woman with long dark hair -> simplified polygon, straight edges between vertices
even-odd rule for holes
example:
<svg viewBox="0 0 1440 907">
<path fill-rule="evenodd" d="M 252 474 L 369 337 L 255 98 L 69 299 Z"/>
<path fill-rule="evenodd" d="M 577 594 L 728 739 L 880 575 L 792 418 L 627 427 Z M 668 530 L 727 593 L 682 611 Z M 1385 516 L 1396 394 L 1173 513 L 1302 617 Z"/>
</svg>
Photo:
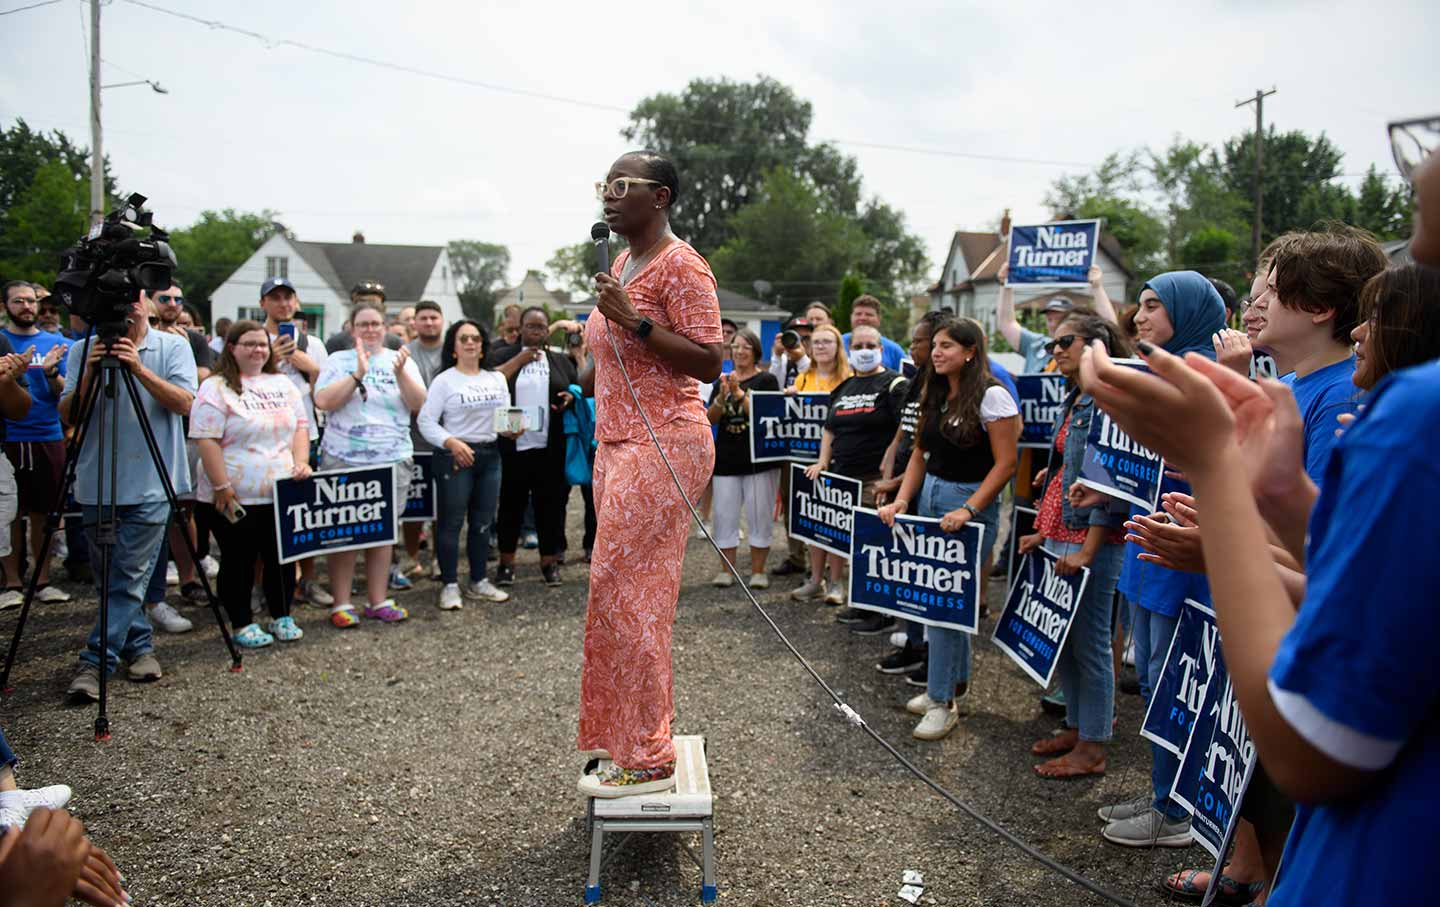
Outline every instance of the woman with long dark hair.
<svg viewBox="0 0 1440 907">
<path fill-rule="evenodd" d="M 1070 632 L 1055 664 L 1065 701 L 1066 717 L 1060 732 L 1033 744 L 1033 755 L 1055 757 L 1034 767 L 1036 773 L 1045 778 L 1064 778 L 1103 774 L 1106 769 L 1106 743 L 1111 739 L 1114 708 L 1114 673 L 1111 650 L 1113 598 L 1124 556 L 1124 525 L 1130 506 L 1099 494 L 1096 502 L 1069 493 L 1079 478 L 1091 422 L 1098 410 L 1078 382 L 1082 354 L 1092 340 L 1102 340 L 1111 356 L 1122 358 L 1129 356 L 1131 349 L 1116 325 L 1094 316 L 1066 317 L 1047 346 L 1058 370 L 1066 377 L 1071 390 L 1057 419 L 1047 468 L 1048 478 L 1035 522 L 1035 532 L 1020 539 L 1019 550 L 1024 555 L 1043 545 L 1058 558 L 1056 574 L 1071 575 L 1086 567 L 1091 571 L 1082 599 L 1075 605 Z"/>
<path fill-rule="evenodd" d="M 1367 391 L 1373 389 L 1387 374 L 1440 358 L 1440 269 L 1411 264 L 1385 270 L 1371 278 L 1363 288 L 1360 297 L 1360 323 L 1351 331 L 1357 363 L 1353 379 L 1355 386 Z"/>
<path fill-rule="evenodd" d="M 462 607 L 462 595 L 458 580 L 459 537 L 468 516 L 467 551 L 469 577 L 464 597 L 504 603 L 510 595 L 494 586 L 485 575 L 501 480 L 501 462 L 495 426 L 495 411 L 510 404 L 510 391 L 500 372 L 480 367 L 488 351 L 488 335 L 477 322 L 462 318 L 447 329 L 441 352 L 441 369 L 428 389 L 427 399 L 416 420 L 421 435 L 433 446 L 433 473 L 436 482 L 438 515 L 435 545 L 442 586 L 437 606 L 444 611 Z"/>
<path fill-rule="evenodd" d="M 691 513 L 687 501 L 698 501 L 714 466 L 714 442 L 696 381 L 713 382 L 720 374 L 722 333 L 715 279 L 705 259 L 670 231 L 668 212 L 679 196 L 679 177 L 671 160 L 644 150 L 619 157 L 597 188 L 609 228 L 629 240 L 608 273 L 596 275 L 597 305 L 586 323 L 587 343 L 596 363 L 582 379 L 582 387 L 593 387 L 597 413 L 594 494 L 599 521 L 591 566 L 577 748 L 614 757 L 609 765 L 582 779 L 580 790 L 589 796 L 614 797 L 664 790 L 673 785 L 675 753 L 669 728 L 673 707 L 671 637 Z M 638 411 L 626 375 L 645 410 Z M 658 438 L 659 450 L 649 435 L 646 418 Z M 672 482 L 667 460 L 682 485 Z"/>
<path fill-rule="evenodd" d="M 289 614 L 295 580 L 293 566 L 279 564 L 272 491 L 275 480 L 310 476 L 308 422 L 303 397 L 287 377 L 279 373 L 268 333 L 255 321 L 241 320 L 230 326 L 214 373 L 200 385 L 190 414 L 190 437 L 198 442 L 201 464 L 195 493 L 223 554 L 217 581 L 219 596 L 229 615 L 237 645 L 253 648 L 297 640 L 304 634 Z M 250 599 L 257 559 L 261 563 L 264 595 L 271 619 L 264 630 L 252 618 Z"/>
<path fill-rule="evenodd" d="M 931 341 L 930 373 L 921 397 L 914 446 L 897 499 L 879 510 L 881 519 L 891 525 L 895 515 L 909 513 L 914 502 L 916 515 L 938 518 L 943 531 L 955 532 L 972 521 L 986 528 L 976 570 L 988 562 L 998 520 L 998 497 L 1015 471 L 1022 424 L 1014 397 L 989 373 L 985 331 L 976 321 L 961 318 L 939 326 Z M 929 631 L 927 690 L 908 701 L 906 710 L 923 717 L 912 733 L 919 740 L 938 740 L 948 735 L 958 723 L 957 699 L 968 689 L 971 647 L 968 633 L 959 630 L 936 626 Z"/>
</svg>

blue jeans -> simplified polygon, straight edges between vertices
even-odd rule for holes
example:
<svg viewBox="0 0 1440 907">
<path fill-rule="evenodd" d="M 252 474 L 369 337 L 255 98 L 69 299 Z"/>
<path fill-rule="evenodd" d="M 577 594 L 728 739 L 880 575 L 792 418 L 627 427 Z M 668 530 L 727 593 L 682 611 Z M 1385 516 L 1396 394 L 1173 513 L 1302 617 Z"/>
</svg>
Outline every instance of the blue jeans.
<svg viewBox="0 0 1440 907">
<path fill-rule="evenodd" d="M 165 601 L 167 584 L 166 580 L 167 568 L 171 558 L 171 552 L 167 532 L 162 533 L 155 562 L 147 586 L 144 598 L 144 602 L 148 604 L 155 604 Z"/>
<path fill-rule="evenodd" d="M 468 517 L 467 550 L 471 582 L 478 582 L 486 578 L 486 567 L 496 515 L 501 479 L 501 460 L 498 448 L 492 444 L 473 444 L 474 462 L 469 468 L 456 468 L 452 453 L 445 449 L 435 449 L 433 463 L 437 492 L 437 511 L 436 554 L 443 584 L 458 583 L 459 538 L 462 526 Z"/>
<path fill-rule="evenodd" d="M 1091 572 L 1083 597 L 1076 605 L 1069 634 L 1057 660 L 1057 672 L 1066 703 L 1065 727 L 1078 728 L 1080 740 L 1103 742 L 1111 740 L 1114 708 L 1114 674 L 1111 645 L 1113 595 L 1123 561 L 1125 548 L 1123 544 L 1102 544 L 1090 568 Z M 1059 542 L 1047 539 L 1044 546 L 1059 557 L 1078 552 L 1083 546 L 1079 543 Z"/>
<path fill-rule="evenodd" d="M 106 640 L 105 672 L 113 672 L 121 658 L 132 661 L 153 649 L 152 630 L 143 610 L 143 599 L 164 535 L 169 512 L 168 502 L 162 501 L 116 506 L 116 540 L 111 552 L 109 577 L 108 626 L 102 627 L 98 618 L 80 660 L 99 668 L 102 632 Z M 101 588 L 100 553 L 95 543 L 95 530 L 100 508 L 86 504 L 83 509 L 86 537 L 90 545 L 91 564 L 96 572 L 96 592 Z"/>
<path fill-rule="evenodd" d="M 970 634 L 951 628 L 932 626 L 929 630 L 927 693 L 932 700 L 944 703 L 954 699 L 957 683 L 968 682 L 971 669 L 971 645 Z M 938 518 L 959 507 L 975 493 L 980 483 L 960 483 L 945 481 L 927 473 L 919 497 L 917 515 Z M 983 578 L 995 538 L 999 508 L 997 499 L 970 520 L 985 527 L 979 560 L 972 568 Z"/>
<path fill-rule="evenodd" d="M 1135 604 L 1133 608 L 1135 659 L 1142 697 L 1148 708 L 1154 687 L 1158 682 L 1179 617 L 1168 617 Z M 1183 808 L 1168 799 L 1178 767 L 1178 757 L 1152 742 L 1152 786 L 1155 797 L 1153 807 L 1172 819 L 1184 818 L 1186 814 Z"/>
</svg>

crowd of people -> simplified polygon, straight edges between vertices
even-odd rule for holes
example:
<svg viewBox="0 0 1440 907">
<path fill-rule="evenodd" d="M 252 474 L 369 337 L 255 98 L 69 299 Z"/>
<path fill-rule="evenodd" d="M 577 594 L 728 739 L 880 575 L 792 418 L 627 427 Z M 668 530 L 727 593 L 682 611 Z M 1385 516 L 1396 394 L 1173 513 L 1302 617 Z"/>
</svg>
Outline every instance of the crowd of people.
<svg viewBox="0 0 1440 907">
<path fill-rule="evenodd" d="M 680 191 L 673 164 L 650 152 L 621 157 L 599 188 L 610 226 L 632 243 L 609 274 L 597 275 L 598 314 L 583 327 L 534 308 L 504 314 L 498 331 L 466 318 L 448 325 L 432 302 L 390 319 L 380 284 L 357 285 L 346 331 L 322 345 L 295 328 L 296 289 L 281 277 L 260 288 L 266 320 L 219 325 L 213 342 L 186 326 L 180 287 L 135 300 L 126 333 L 107 348 L 132 375 L 173 485 L 193 506 L 172 515 L 124 397 L 118 429 L 118 541 L 110 561 L 109 627 L 94 627 L 69 694 L 95 699 L 99 674 L 125 662 L 132 680 L 160 677 L 151 627 L 189 629 L 163 595 L 169 550 L 186 600 L 208 557 L 188 550 L 214 536 L 219 596 L 240 646 L 299 641 L 292 601 L 324 603 L 334 628 L 407 619 L 390 591 L 411 584 L 388 544 L 365 550 L 364 605 L 351 604 L 356 552 L 329 554 L 325 591 L 314 565 L 280 565 L 270 509 L 274 482 L 326 470 L 390 466 L 403 501 L 418 444 L 433 451 L 438 513 L 433 531 L 440 609 L 507 600 L 527 519 L 533 519 L 544 584 L 561 585 L 568 483 L 564 413 L 598 400 L 593 496 L 587 494 L 586 561 L 592 558 L 578 749 L 612 762 L 582 779 L 581 789 L 600 797 L 664 788 L 673 773 L 669 642 L 690 513 L 668 477 L 694 502 L 707 495 L 722 566 L 712 585 L 731 586 L 741 537 L 749 539 L 748 586 L 765 591 L 775 575 L 799 582 L 776 595 L 834 607 L 834 621 L 858 636 L 892 640 L 875 669 L 919 688 L 906 702 L 919 741 L 939 741 L 959 729 L 973 671 L 971 634 L 847 606 L 845 558 L 793 541 L 777 566 L 766 564 L 789 483 L 779 464 L 751 460 L 751 393 L 829 394 L 818 459 L 804 468 L 860 481 L 862 503 L 888 524 L 903 514 L 934 517 L 945 532 L 983 524 L 987 581 L 1005 506 L 1033 505 L 1013 544 L 1021 555 L 1045 545 L 1062 575 L 1090 570 L 1056 669 L 1064 712 L 1059 727 L 1029 748 L 1041 779 L 1104 775 L 1115 733 L 1122 651 L 1131 640 L 1140 697 L 1151 701 L 1186 600 L 1214 607 L 1227 668 L 1259 759 L 1224 872 L 1190 869 L 1159 882 L 1168 895 L 1281 905 L 1399 895 L 1440 844 L 1429 818 L 1439 802 L 1427 772 L 1440 747 L 1433 716 L 1440 692 L 1429 644 L 1440 630 L 1430 549 L 1440 541 L 1427 509 L 1440 487 L 1427 445 L 1440 421 L 1440 166 L 1430 157 L 1413 174 L 1419 200 L 1412 263 L 1394 265 L 1369 233 L 1337 224 L 1279 236 L 1264 250 L 1245 298 L 1192 270 L 1149 276 L 1130 305 L 1115 305 L 1092 270 L 1088 303 L 1056 298 L 1043 308 L 1044 332 L 1020 324 L 1010 289 L 1001 291 L 996 330 L 1034 371 L 1061 375 L 1066 389 L 1047 451 L 1023 450 L 1016 383 L 992 355 L 985 325 L 936 311 L 912 327 L 907 351 L 881 333 L 879 300 L 854 299 L 848 334 L 818 301 L 788 322 L 767 354 L 755 333 L 720 320 L 709 266 L 669 230 L 666 212 Z M 102 348 L 42 326 L 37 288 L 14 281 L 3 288 L 10 328 L 0 338 L 0 408 L 7 425 L 0 503 L 31 520 L 31 534 L 0 532 L 0 548 L 25 546 L 60 489 L 65 436 L 95 380 Z M 1086 436 L 1101 411 L 1168 464 L 1155 514 L 1078 483 Z M 1176 755 L 1152 745 L 1148 789 L 1098 811 L 1104 840 L 1131 847 L 1189 846 L 1192 820 L 1172 795 Z M 87 435 L 73 491 L 88 529 L 97 517 L 97 449 Z M 0 737 L 0 808 L 20 803 L 5 785 L 13 758 Z M 61 807 L 68 790 L 31 794 L 23 809 Z M 8 606 L 21 578 L 13 554 L 5 559 Z M 39 598 L 64 600 L 41 567 Z M 551 349 L 557 330 L 582 341 Z M 469 576 L 459 581 L 462 530 Z M 1114 362 L 1142 357 L 1148 372 Z"/>
</svg>

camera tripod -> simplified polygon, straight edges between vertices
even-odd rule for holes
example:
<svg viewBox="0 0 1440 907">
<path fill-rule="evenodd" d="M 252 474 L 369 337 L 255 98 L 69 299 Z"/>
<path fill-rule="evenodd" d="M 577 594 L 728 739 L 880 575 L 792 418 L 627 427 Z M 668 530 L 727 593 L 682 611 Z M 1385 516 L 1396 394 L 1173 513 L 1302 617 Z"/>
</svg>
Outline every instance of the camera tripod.
<svg viewBox="0 0 1440 907">
<path fill-rule="evenodd" d="M 108 711 L 110 565 L 119 522 L 117 512 L 118 439 L 120 430 L 119 386 L 124 385 L 170 509 L 165 526 L 179 519 L 180 510 L 177 495 L 142 403 L 136 380 L 124 363 L 108 349 L 95 363 L 99 375 L 80 402 L 74 424 L 78 427 L 67 449 L 64 479 L 45 521 L 45 532 L 25 590 L 23 603 L 0 677 L 0 691 L 10 694 L 9 679 L 43 567 L 46 562 L 76 475 L 80 454 L 93 423 L 96 430 L 97 511 L 94 550 L 98 554 L 99 620 L 101 639 L 98 710 L 94 725 L 95 740 L 102 741 L 111 738 Z M 242 659 L 224 619 L 218 601 L 203 568 L 196 571 L 232 659 L 231 672 L 242 671 Z M 92 340 L 87 335 L 75 387 L 83 389 L 84 368 Z M 199 565 L 200 558 L 188 531 L 181 532 L 193 563 Z"/>
</svg>

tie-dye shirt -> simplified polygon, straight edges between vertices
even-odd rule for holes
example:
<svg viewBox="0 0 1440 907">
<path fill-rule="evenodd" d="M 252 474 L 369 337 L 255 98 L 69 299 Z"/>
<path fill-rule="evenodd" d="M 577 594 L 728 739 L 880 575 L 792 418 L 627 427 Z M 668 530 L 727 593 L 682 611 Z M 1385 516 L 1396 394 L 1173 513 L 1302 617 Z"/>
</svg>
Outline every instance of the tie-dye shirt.
<svg viewBox="0 0 1440 907">
<path fill-rule="evenodd" d="M 276 480 L 290 477 L 293 468 L 292 445 L 297 429 L 309 427 L 304 398 L 285 374 L 262 374 L 252 377 L 241 377 L 242 393 L 236 394 L 220 375 L 212 376 L 201 384 L 191 410 L 189 435 L 193 439 L 212 439 L 219 442 L 224 455 L 227 478 L 240 502 L 249 505 L 271 504 L 273 484 Z M 196 485 L 196 496 L 199 501 L 213 502 L 214 488 L 202 464 Z"/>
<path fill-rule="evenodd" d="M 367 393 L 364 398 L 355 389 L 343 407 L 328 414 L 322 445 L 323 451 L 347 463 L 362 465 L 373 465 L 398 462 L 413 457 L 413 444 L 410 431 L 411 413 L 403 400 L 394 369 L 397 352 L 387 349 L 368 355 L 364 384 Z M 331 354 L 315 383 L 316 389 L 323 389 L 340 380 L 353 384 L 351 377 L 359 366 L 354 348 Z M 405 369 L 419 385 L 424 386 L 422 374 L 413 359 L 407 359 Z"/>
</svg>

